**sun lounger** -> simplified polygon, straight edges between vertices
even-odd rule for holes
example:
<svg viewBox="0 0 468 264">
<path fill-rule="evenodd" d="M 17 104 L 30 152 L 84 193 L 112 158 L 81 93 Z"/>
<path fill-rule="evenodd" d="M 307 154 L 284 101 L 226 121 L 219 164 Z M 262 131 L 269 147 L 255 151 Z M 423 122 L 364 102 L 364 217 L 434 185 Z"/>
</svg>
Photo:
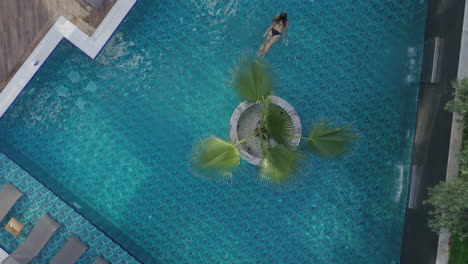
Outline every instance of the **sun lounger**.
<svg viewBox="0 0 468 264">
<path fill-rule="evenodd" d="M 60 225 L 47 215 L 44 215 L 34 227 L 26 238 L 17 249 L 1 263 L 6 264 L 26 264 L 30 262 L 37 255 Z"/>
<path fill-rule="evenodd" d="M 105 261 L 102 257 L 98 257 L 93 263 L 94 264 L 107 264 L 109 263 Z"/>
<path fill-rule="evenodd" d="M 0 190 L 0 221 L 2 221 L 18 199 L 24 194 L 21 192 L 10 183 L 7 183 L 3 185 L 3 186 Z"/>
<path fill-rule="evenodd" d="M 82 243 L 78 238 L 74 237 L 71 237 L 54 257 L 50 263 L 51 264 L 74 264 L 86 250 L 87 250 L 88 246 Z"/>
</svg>

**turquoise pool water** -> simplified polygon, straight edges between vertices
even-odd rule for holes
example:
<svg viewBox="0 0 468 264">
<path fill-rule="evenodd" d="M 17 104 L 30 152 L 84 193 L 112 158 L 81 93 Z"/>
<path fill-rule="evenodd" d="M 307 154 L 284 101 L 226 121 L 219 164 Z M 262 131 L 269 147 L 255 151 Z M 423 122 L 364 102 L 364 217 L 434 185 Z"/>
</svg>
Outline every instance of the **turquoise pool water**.
<svg viewBox="0 0 468 264">
<path fill-rule="evenodd" d="M 379 0 L 301 1 L 264 1 L 140 0 L 94 62 L 66 41 L 62 42 L 9 110 L 0 120 L 0 150 L 70 204 L 144 263 L 395 263 L 399 262 L 413 136 L 426 8 L 426 1 Z M 257 168 L 246 164 L 236 173 L 233 184 L 221 185 L 192 176 L 186 162 L 193 143 L 203 135 L 214 134 L 228 138 L 229 119 L 239 100 L 227 86 L 231 66 L 243 53 L 257 50 L 262 41 L 261 35 L 269 25 L 273 15 L 287 9 L 291 21 L 287 45 L 276 44 L 266 56 L 280 74 L 281 84 L 276 94 L 294 106 L 305 125 L 320 116 L 355 122 L 361 137 L 351 153 L 341 159 L 329 161 L 311 157 L 306 174 L 294 191 L 285 193 L 274 191 L 257 184 L 254 176 Z"/>
</svg>

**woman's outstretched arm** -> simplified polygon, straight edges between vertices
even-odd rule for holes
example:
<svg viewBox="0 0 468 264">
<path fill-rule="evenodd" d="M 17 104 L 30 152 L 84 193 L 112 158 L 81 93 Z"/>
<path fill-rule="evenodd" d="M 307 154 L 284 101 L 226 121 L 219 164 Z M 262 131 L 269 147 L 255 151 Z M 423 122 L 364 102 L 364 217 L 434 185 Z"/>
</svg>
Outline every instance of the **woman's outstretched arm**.
<svg viewBox="0 0 468 264">
<path fill-rule="evenodd" d="M 287 36 L 287 30 L 289 26 L 289 21 L 286 21 L 286 24 L 282 33 L 283 37 L 283 44 L 287 43 L 286 42 Z"/>
</svg>

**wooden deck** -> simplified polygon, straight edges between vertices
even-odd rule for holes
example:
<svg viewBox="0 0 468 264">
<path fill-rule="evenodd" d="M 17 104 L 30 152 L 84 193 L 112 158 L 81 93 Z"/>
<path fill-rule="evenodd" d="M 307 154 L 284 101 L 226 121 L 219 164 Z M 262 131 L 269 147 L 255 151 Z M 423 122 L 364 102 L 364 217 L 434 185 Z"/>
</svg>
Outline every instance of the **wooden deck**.
<svg viewBox="0 0 468 264">
<path fill-rule="evenodd" d="M 103 4 L 97 9 L 90 6 L 83 0 L 0 0 L 0 91 L 3 89 L 8 81 L 26 59 L 33 50 L 37 44 L 55 22 L 59 16 L 64 16 L 86 33 L 91 35 L 117 0 L 105 0 Z"/>
</svg>

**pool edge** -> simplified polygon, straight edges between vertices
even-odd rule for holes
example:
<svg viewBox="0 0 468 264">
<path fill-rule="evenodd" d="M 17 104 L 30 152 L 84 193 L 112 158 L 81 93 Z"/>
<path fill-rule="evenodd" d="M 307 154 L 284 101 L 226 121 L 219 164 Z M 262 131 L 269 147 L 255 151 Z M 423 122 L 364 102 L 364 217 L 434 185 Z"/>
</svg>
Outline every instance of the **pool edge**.
<svg viewBox="0 0 468 264">
<path fill-rule="evenodd" d="M 466 39 L 467 21 L 466 13 L 468 2 L 464 0 L 446 5 L 443 0 L 428 0 L 429 5 L 426 23 L 425 43 L 435 38 L 441 38 L 443 42 L 440 54 L 443 60 L 439 60 L 438 75 L 434 82 L 420 83 L 419 102 L 425 98 L 431 107 L 431 111 L 426 111 L 418 106 L 418 114 L 417 123 L 425 121 L 421 117 L 430 117 L 430 124 L 425 131 L 419 131 L 422 135 L 420 144 L 413 143 L 413 152 L 409 191 L 405 216 L 404 228 L 400 259 L 401 264 L 411 263 L 446 264 L 448 260 L 448 251 L 444 262 L 439 252 L 444 250 L 444 238 L 446 244 L 449 234 L 443 232 L 437 233 L 432 232 L 427 225 L 429 206 L 421 203 L 427 199 L 427 190 L 442 181 L 448 180 L 448 174 L 457 174 L 457 161 L 453 160 L 457 146 L 454 141 L 460 125 L 456 120 L 460 117 L 444 109 L 446 102 L 452 98 L 453 88 L 450 81 L 459 79 L 468 73 L 462 71 L 463 59 L 463 52 L 464 46 L 468 47 L 468 43 Z M 465 46 L 462 42 L 462 34 L 465 35 Z M 465 49 L 465 57 L 468 56 Z M 410 199 L 414 195 L 414 200 Z M 429 100 L 435 98 L 438 100 Z"/>
<path fill-rule="evenodd" d="M 63 38 L 68 40 L 92 59 L 96 57 L 137 1 L 138 0 L 117 0 L 117 1 L 103 20 L 92 36 L 88 35 L 63 16 L 61 15 L 37 45 L 32 52 L 0 93 L 0 119 L 17 97 L 51 54 Z"/>
<path fill-rule="evenodd" d="M 463 118 L 460 114 L 454 113 L 453 115 L 452 122 L 449 151 L 446 177 L 446 181 L 453 181 L 458 177 L 460 160 L 457 158 L 462 146 L 463 128 L 464 125 Z M 468 1 L 465 4 L 461 42 L 460 54 L 457 79 L 462 80 L 468 77 L 468 65 L 467 61 L 468 55 Z M 450 234 L 446 229 L 442 229 L 439 234 L 437 255 L 436 264 L 447 264 L 449 260 L 449 246 Z"/>
</svg>

